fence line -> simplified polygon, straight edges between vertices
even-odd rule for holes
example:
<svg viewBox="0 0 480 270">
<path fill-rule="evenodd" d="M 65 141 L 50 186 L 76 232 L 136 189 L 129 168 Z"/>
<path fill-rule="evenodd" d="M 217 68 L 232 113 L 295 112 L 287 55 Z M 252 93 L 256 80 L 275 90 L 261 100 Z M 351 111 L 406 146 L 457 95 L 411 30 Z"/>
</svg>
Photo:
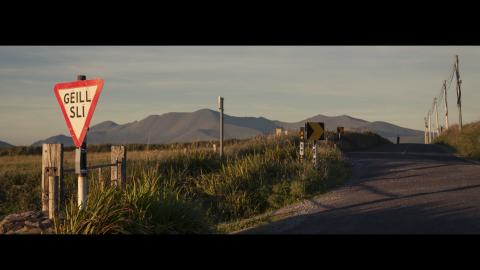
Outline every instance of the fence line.
<svg viewBox="0 0 480 270">
<path fill-rule="evenodd" d="M 50 219 L 57 215 L 59 207 L 59 205 L 65 203 L 65 190 L 64 173 L 70 173 L 75 172 L 74 168 L 64 169 L 64 151 L 63 144 L 42 144 L 42 176 L 41 180 L 42 204 L 42 211 L 48 212 Z M 111 146 L 111 163 L 94 165 L 87 167 L 87 171 L 97 169 L 101 183 L 103 188 L 107 187 L 111 185 L 118 186 L 123 189 L 126 185 L 126 164 L 127 160 L 126 153 L 126 147 L 122 145 L 123 146 Z M 101 173 L 101 169 L 111 167 L 111 175 L 109 180 L 104 182 Z"/>
</svg>

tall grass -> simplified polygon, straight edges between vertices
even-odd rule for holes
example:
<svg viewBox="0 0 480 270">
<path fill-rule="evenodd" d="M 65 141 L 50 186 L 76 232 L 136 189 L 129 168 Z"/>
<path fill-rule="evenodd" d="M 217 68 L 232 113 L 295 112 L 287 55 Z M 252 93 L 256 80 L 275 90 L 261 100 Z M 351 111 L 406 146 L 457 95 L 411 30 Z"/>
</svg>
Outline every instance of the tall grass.
<svg viewBox="0 0 480 270">
<path fill-rule="evenodd" d="M 74 175 L 66 175 L 66 193 L 70 199 L 62 209 L 64 220 L 56 220 L 55 232 L 71 234 L 160 233 L 207 233 L 215 231 L 216 224 L 235 221 L 255 216 L 291 203 L 326 191 L 342 183 L 349 175 L 349 167 L 344 160 L 340 150 L 330 144 L 321 144 L 319 152 L 319 168 L 315 169 L 311 161 L 311 146 L 305 146 L 306 157 L 304 163 L 299 163 L 297 136 L 269 137 L 264 136 L 236 142 L 225 146 L 225 157 L 221 161 L 211 148 L 197 147 L 193 143 L 187 149 L 154 150 L 137 153 L 133 159 L 129 159 L 127 166 L 127 185 L 125 190 L 110 188 L 102 189 L 95 172 L 89 172 L 90 185 L 86 208 L 80 211 L 76 205 L 76 183 Z M 381 142 L 376 136 L 368 134 L 350 137 L 351 147 L 361 147 Z M 37 193 L 34 197 L 39 206 L 39 172 L 33 183 L 37 188 L 30 187 L 29 191 Z M 109 170 L 104 170 L 103 179 L 109 179 Z M 14 181 L 14 177 L 9 176 L 10 181 Z M 368 142 L 356 142 L 364 139 Z"/>
<path fill-rule="evenodd" d="M 314 170 L 312 162 L 299 163 L 298 158 L 298 140 L 294 137 L 272 138 L 265 137 L 240 142 L 225 149 L 225 158 L 220 160 L 217 154 L 205 149 L 180 151 L 159 158 L 149 155 L 144 159 L 129 162 L 127 174 L 130 181 L 125 191 L 110 188 L 102 191 L 92 178 L 91 190 L 85 210 L 79 211 L 73 199 L 66 208 L 64 223 L 57 223 L 56 232 L 61 233 L 195 233 L 213 232 L 214 224 L 251 217 L 326 190 L 332 186 L 340 184 L 348 175 L 348 167 L 343 161 L 341 152 L 331 146 L 325 145 L 320 148 L 320 170 Z M 307 149 L 307 157 L 312 155 Z"/>
<path fill-rule="evenodd" d="M 467 158 L 475 159 L 480 160 L 480 121 L 470 123 L 463 126 L 460 132 L 458 125 L 451 126 L 449 129 L 441 133 L 439 137 L 435 138 L 434 143 L 440 144 L 448 146 L 452 148 L 459 154 Z"/>
<path fill-rule="evenodd" d="M 124 191 L 111 187 L 102 190 L 101 186 L 97 184 L 90 185 L 90 191 L 86 206 L 83 210 L 79 210 L 73 197 L 68 203 L 64 211 L 64 220 L 55 220 L 55 233 L 64 234 L 137 234 L 157 233 L 161 234 L 170 233 L 203 233 L 210 232 L 210 225 L 200 207 L 193 202 L 186 201 L 180 194 L 180 190 L 176 190 L 164 182 L 163 186 L 158 176 L 147 172 L 128 185 Z"/>
</svg>

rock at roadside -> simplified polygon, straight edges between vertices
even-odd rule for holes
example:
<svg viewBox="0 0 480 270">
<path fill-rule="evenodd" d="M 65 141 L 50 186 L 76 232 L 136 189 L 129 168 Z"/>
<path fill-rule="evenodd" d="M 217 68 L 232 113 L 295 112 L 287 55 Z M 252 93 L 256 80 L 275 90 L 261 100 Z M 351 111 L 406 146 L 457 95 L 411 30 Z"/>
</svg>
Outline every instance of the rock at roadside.
<svg viewBox="0 0 480 270">
<path fill-rule="evenodd" d="M 48 219 L 48 215 L 44 212 L 40 211 L 28 211 L 23 213 L 11 214 L 5 217 L 0 223 L 0 234 L 46 234 L 51 233 L 53 225 L 52 221 Z"/>
</svg>

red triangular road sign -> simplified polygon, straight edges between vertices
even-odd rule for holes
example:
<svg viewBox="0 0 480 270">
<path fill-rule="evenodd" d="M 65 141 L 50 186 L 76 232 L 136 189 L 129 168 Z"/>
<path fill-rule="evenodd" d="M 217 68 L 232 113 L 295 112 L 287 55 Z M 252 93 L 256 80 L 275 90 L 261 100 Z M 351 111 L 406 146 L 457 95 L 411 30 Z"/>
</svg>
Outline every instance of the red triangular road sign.
<svg viewBox="0 0 480 270">
<path fill-rule="evenodd" d="M 95 79 L 91 80 L 83 80 L 71 82 L 58 83 L 54 87 L 54 92 L 62 111 L 73 141 L 77 147 L 81 146 L 85 137 L 101 91 L 104 83 L 102 79 Z"/>
</svg>

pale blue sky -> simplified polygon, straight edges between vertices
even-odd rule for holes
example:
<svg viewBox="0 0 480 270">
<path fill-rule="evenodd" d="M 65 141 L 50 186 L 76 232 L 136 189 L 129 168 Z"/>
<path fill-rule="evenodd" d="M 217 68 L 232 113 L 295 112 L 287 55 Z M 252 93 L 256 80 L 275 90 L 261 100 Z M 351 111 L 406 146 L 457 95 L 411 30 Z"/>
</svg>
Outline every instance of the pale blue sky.
<svg viewBox="0 0 480 270">
<path fill-rule="evenodd" d="M 423 130 L 423 119 L 431 105 L 434 96 L 439 94 L 442 84 L 451 69 L 455 53 L 460 56 L 460 72 L 463 83 L 463 109 L 464 123 L 479 120 L 480 84 L 480 46 L 423 46 L 419 47 L 385 46 L 380 47 L 366 46 L 159 46 L 137 47 L 108 46 L 96 47 L 33 47 L 29 46 L 0 47 L 0 139 L 18 145 L 28 145 L 37 140 L 59 134 L 69 134 L 53 93 L 54 83 L 75 80 L 77 74 L 103 78 L 105 84 L 91 125 L 110 119 L 120 124 L 142 119 L 149 115 L 170 112 L 194 111 L 203 108 L 216 109 L 217 95 L 225 96 L 225 113 L 236 116 L 262 116 L 270 119 L 294 122 L 318 114 L 333 116 L 345 114 L 371 121 L 385 121 L 406 127 Z M 455 91 L 453 84 L 448 95 L 450 123 L 459 122 Z"/>
</svg>

